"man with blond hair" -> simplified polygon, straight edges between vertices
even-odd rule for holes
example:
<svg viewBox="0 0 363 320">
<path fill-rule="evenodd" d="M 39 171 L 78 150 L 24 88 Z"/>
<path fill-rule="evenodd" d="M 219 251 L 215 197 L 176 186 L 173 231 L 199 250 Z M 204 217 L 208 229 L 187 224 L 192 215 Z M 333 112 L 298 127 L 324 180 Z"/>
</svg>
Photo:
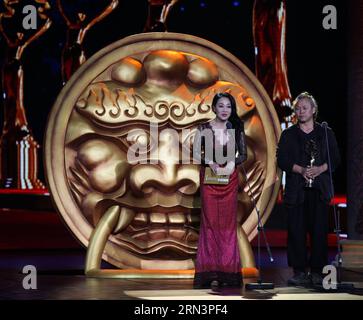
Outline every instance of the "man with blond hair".
<svg viewBox="0 0 363 320">
<path fill-rule="evenodd" d="M 284 130 L 281 135 L 277 150 L 277 159 L 278 165 L 286 174 L 286 185 L 284 195 L 284 205 L 288 214 L 288 265 L 293 268 L 294 276 L 288 280 L 288 284 L 293 286 L 322 285 L 322 268 L 328 264 L 328 205 L 333 195 L 330 186 L 328 160 L 328 153 L 324 126 L 316 121 L 318 106 L 314 97 L 307 92 L 303 92 L 297 96 L 293 104 L 296 120 L 296 124 Z M 340 155 L 334 133 L 330 128 L 326 128 L 328 138 L 329 152 L 331 160 L 331 171 L 333 172 L 340 163 Z M 310 258 L 308 256 L 306 240 L 309 233 L 310 243 Z"/>
</svg>

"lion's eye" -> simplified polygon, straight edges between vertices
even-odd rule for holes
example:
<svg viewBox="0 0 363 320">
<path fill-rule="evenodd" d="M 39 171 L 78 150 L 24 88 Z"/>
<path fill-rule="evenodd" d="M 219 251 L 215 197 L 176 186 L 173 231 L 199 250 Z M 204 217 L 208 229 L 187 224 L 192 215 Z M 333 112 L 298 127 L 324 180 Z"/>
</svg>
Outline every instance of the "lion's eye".
<svg viewBox="0 0 363 320">
<path fill-rule="evenodd" d="M 127 147 L 129 147 L 136 144 L 139 149 L 145 149 L 146 152 L 150 150 L 155 142 L 153 140 L 149 132 L 145 130 L 141 129 L 133 129 L 128 132 L 128 134 L 122 137 L 122 140 Z"/>
<path fill-rule="evenodd" d="M 145 132 L 140 132 L 132 136 L 131 141 L 132 141 L 139 144 L 141 146 L 148 146 L 150 141 L 150 139 L 149 135 Z"/>
</svg>

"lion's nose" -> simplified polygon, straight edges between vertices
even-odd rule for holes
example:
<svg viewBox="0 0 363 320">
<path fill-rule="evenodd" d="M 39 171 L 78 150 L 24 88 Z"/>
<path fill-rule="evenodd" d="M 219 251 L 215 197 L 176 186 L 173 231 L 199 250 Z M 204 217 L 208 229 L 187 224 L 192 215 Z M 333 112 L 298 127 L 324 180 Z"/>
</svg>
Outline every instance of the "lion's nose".
<svg viewBox="0 0 363 320">
<path fill-rule="evenodd" d="M 197 165 L 191 164 L 185 164 L 185 165 L 160 161 L 158 164 L 141 164 L 134 167 L 130 175 L 130 185 L 133 191 L 137 194 L 142 194 L 149 193 L 156 189 L 166 193 L 174 193 L 178 191 L 187 194 L 193 194 L 197 192 L 199 185 L 199 169 Z"/>
</svg>

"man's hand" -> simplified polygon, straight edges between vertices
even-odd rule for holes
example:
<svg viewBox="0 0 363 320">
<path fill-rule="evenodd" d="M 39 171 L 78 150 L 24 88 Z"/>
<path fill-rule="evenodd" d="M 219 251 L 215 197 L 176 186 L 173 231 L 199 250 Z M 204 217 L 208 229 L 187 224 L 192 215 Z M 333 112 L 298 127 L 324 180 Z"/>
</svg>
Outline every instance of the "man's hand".
<svg viewBox="0 0 363 320">
<path fill-rule="evenodd" d="M 301 172 L 301 174 L 307 182 L 308 180 L 309 182 L 310 177 L 311 178 L 308 174 L 308 168 L 302 167 L 300 168 L 302 168 L 300 174 Z"/>
<path fill-rule="evenodd" d="M 326 171 L 327 169 L 327 164 L 324 164 L 320 166 L 313 166 L 309 168 L 307 168 L 306 172 L 308 177 L 312 179 L 313 179 L 318 176 L 322 173 Z"/>
<path fill-rule="evenodd" d="M 298 173 L 302 175 L 307 182 L 310 178 L 308 175 L 307 170 L 307 168 L 294 164 L 293 167 L 293 172 Z"/>
</svg>

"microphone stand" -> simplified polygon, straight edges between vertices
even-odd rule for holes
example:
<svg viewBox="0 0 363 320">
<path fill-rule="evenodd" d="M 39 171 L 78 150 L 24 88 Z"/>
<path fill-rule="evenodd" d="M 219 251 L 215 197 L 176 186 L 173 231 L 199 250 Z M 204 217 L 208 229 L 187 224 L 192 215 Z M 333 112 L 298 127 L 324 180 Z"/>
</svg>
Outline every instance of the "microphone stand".
<svg viewBox="0 0 363 320">
<path fill-rule="evenodd" d="M 251 187 L 248 181 L 246 172 L 244 168 L 243 163 L 241 166 L 244 174 L 249 191 L 251 195 L 250 198 L 252 199 L 253 205 L 257 215 L 258 224 L 257 228 L 258 234 L 257 233 L 258 239 L 258 265 L 259 277 L 256 283 L 247 283 L 245 286 L 246 290 L 265 290 L 274 289 L 274 284 L 272 283 L 267 283 L 262 281 L 261 268 L 261 250 L 260 237 L 261 231 L 266 245 L 266 246 L 269 256 L 270 261 L 273 262 L 274 260 L 271 253 L 268 241 L 267 240 L 263 225 L 262 225 L 260 217 L 260 212 L 257 206 L 254 196 L 253 196 Z"/>
<path fill-rule="evenodd" d="M 341 283 L 341 274 L 342 262 L 340 242 L 340 235 L 341 231 L 340 226 L 340 218 L 337 213 L 335 203 L 333 207 L 335 227 L 335 231 L 337 242 L 337 282 L 335 290 L 340 291 L 350 291 L 354 290 L 354 285 L 350 283 Z M 330 154 L 328 137 L 327 130 L 328 125 L 327 122 L 322 122 L 322 126 L 324 127 L 327 152 L 328 163 L 329 175 L 330 185 L 330 189 L 332 200 L 334 197 L 335 192 L 332 175 L 331 162 Z"/>
</svg>

